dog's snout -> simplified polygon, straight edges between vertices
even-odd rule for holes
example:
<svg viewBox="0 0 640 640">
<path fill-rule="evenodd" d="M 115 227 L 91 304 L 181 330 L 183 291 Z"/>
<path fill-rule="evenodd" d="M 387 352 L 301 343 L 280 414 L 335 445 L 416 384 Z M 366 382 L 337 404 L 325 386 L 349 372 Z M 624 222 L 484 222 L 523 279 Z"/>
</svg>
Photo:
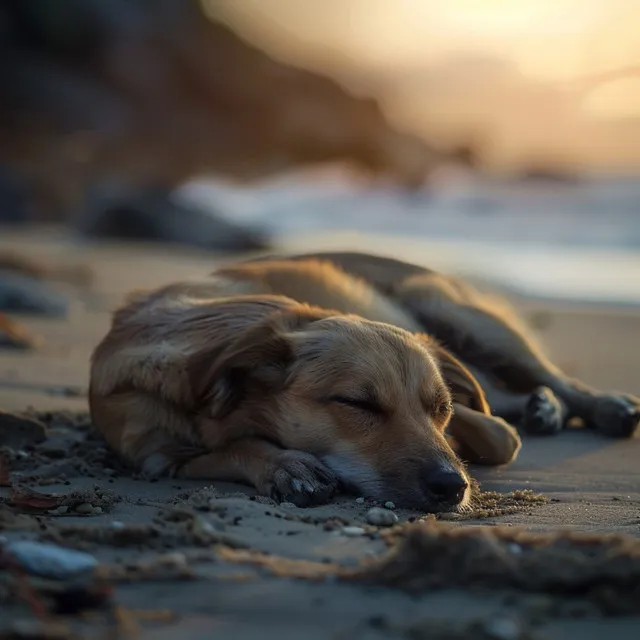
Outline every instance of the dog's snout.
<svg viewBox="0 0 640 640">
<path fill-rule="evenodd" d="M 468 483 L 465 477 L 456 471 L 448 469 L 434 469 L 432 468 L 423 474 L 421 480 L 422 488 L 427 494 L 440 503 L 445 504 L 456 505 L 463 501 L 468 487 Z"/>
</svg>

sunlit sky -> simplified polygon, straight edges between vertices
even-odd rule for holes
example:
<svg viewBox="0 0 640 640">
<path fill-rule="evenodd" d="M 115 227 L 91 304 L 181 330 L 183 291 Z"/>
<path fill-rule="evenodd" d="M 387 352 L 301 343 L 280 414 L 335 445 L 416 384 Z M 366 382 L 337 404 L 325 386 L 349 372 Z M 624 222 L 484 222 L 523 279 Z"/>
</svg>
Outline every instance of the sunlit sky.
<svg viewBox="0 0 640 640">
<path fill-rule="evenodd" d="M 214 0 L 219 13 L 243 34 L 275 55 L 308 66 L 348 76 L 402 77 L 406 85 L 401 92 L 405 104 L 420 95 L 424 72 L 455 58 L 469 60 L 474 56 L 506 63 L 510 76 L 499 77 L 503 70 L 497 65 L 493 75 L 484 76 L 486 86 L 493 92 L 502 90 L 500 83 L 536 82 L 559 87 L 573 79 L 605 73 L 613 69 L 636 67 L 635 74 L 602 85 L 564 105 L 564 117 L 575 111 L 576 117 L 608 122 L 623 118 L 640 117 L 640 0 Z M 518 97 L 517 91 L 510 89 L 504 94 L 505 109 Z M 413 112 L 404 116 L 416 120 L 418 108 L 414 105 Z M 474 70 L 468 69 L 469 79 L 473 85 Z M 463 72 L 459 82 L 469 84 Z M 480 102 L 487 98 L 477 89 Z M 468 99 L 474 101 L 473 88 Z"/>
</svg>

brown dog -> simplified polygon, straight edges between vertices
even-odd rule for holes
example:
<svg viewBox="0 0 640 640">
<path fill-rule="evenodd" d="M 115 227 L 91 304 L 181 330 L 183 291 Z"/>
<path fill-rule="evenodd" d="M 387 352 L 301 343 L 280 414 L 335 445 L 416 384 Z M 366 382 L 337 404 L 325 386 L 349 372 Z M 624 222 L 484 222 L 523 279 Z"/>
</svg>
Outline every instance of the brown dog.
<svg viewBox="0 0 640 640">
<path fill-rule="evenodd" d="M 90 399 L 93 422 L 112 446 L 149 474 L 175 473 L 184 477 L 234 480 L 252 484 L 262 493 L 301 504 L 326 500 L 341 482 L 366 495 L 431 511 L 464 506 L 468 499 L 468 476 L 450 444 L 468 461 L 499 465 L 513 460 L 521 444 L 515 429 L 491 413 L 482 388 L 457 355 L 476 365 L 488 352 L 495 381 L 486 376 L 492 393 L 506 396 L 531 424 L 549 425 L 550 406 L 559 421 L 572 413 L 538 380 L 530 397 L 500 389 L 498 374 L 519 360 L 524 346 L 540 361 L 517 324 L 483 310 L 479 295 L 462 283 L 395 261 L 359 254 L 338 254 L 282 260 L 263 260 L 222 268 L 204 281 L 177 283 L 153 292 L 134 295 L 114 316 L 112 328 L 92 356 Z M 430 328 L 450 346 L 450 336 L 463 336 L 453 344 L 455 356 L 421 331 Z M 486 351 L 475 353 L 492 321 L 509 337 L 489 335 Z M 607 402 L 626 408 L 627 421 L 634 403 L 611 397 Z M 494 357 L 503 347 L 512 360 Z M 558 376 L 562 390 L 570 384 Z M 467 319 L 478 319 L 477 330 Z M 515 377 L 516 385 L 527 386 Z"/>
</svg>

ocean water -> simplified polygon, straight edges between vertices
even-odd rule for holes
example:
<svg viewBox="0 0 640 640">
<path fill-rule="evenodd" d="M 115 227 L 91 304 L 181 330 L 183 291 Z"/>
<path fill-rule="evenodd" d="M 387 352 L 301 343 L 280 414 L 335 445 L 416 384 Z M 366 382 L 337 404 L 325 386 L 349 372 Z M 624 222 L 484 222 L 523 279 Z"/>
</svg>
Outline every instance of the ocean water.
<svg viewBox="0 0 640 640">
<path fill-rule="evenodd" d="M 212 180 L 192 182 L 181 187 L 177 196 L 240 222 L 266 230 L 282 248 L 298 251 L 332 249 L 359 249 L 395 256 L 434 268 L 481 278 L 530 296 L 574 301 L 640 305 L 640 179 L 595 179 L 581 184 L 501 183 L 469 179 L 450 182 L 433 189 L 409 193 L 388 186 L 368 187 L 331 176 L 301 175 L 267 181 L 249 188 Z"/>
</svg>

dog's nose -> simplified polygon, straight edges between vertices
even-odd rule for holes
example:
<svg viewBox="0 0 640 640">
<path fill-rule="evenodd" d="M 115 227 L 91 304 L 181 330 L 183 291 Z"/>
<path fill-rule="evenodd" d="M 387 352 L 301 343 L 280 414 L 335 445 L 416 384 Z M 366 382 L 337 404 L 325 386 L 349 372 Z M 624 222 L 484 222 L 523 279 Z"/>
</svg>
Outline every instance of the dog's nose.
<svg viewBox="0 0 640 640">
<path fill-rule="evenodd" d="M 432 469 L 422 476 L 422 487 L 425 492 L 439 502 L 445 504 L 455 505 L 459 503 L 464 499 L 468 484 L 467 480 L 459 473 L 455 471 L 447 469 Z"/>
</svg>

